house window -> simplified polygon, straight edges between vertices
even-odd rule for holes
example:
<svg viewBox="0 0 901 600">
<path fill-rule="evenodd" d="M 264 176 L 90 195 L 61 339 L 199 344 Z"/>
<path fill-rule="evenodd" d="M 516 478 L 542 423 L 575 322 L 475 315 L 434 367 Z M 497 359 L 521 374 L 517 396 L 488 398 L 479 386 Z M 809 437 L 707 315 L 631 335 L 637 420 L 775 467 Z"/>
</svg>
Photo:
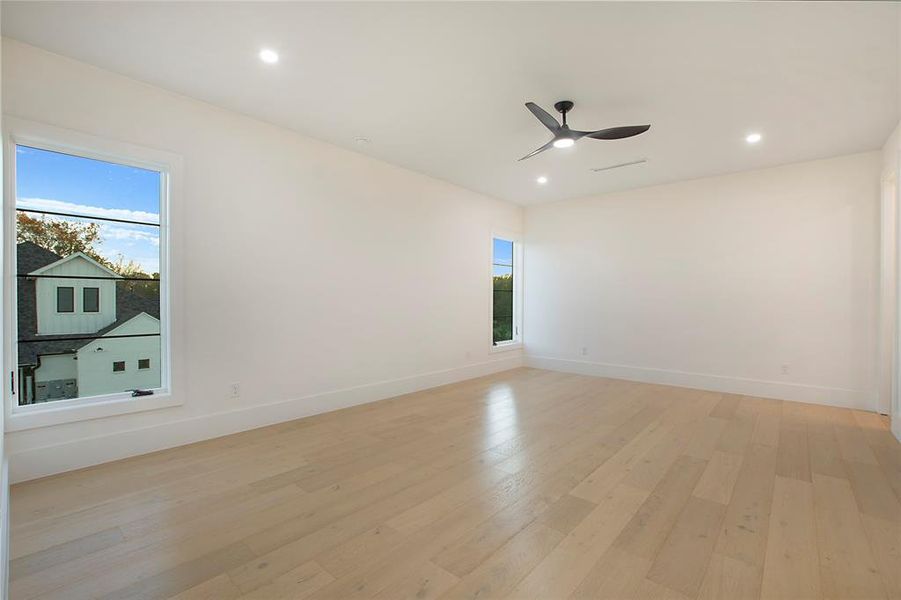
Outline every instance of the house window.
<svg viewBox="0 0 901 600">
<path fill-rule="evenodd" d="M 517 301 L 518 283 L 516 274 L 518 266 L 515 262 L 516 244 L 511 240 L 495 237 L 493 241 L 492 275 L 493 287 L 493 342 L 494 346 L 512 343 L 518 340 L 517 308 Z"/>
<path fill-rule="evenodd" d="M 56 310 L 60 313 L 74 313 L 74 288 L 66 286 L 58 286 L 56 289 Z"/>
<path fill-rule="evenodd" d="M 125 147 L 97 140 L 98 147 L 74 151 L 65 132 L 60 132 L 60 147 L 43 137 L 38 141 L 12 134 L 14 145 L 6 156 L 13 173 L 16 222 L 14 251 L 17 286 L 17 337 L 13 341 L 17 372 L 16 407 L 80 398 L 105 397 L 133 401 L 122 389 L 135 388 L 168 391 L 169 375 L 166 336 L 166 212 L 168 193 L 168 166 L 131 157 L 114 157 L 107 150 Z M 38 393 L 38 382 L 71 381 L 58 394 Z M 138 369 L 126 369 L 128 363 L 140 365 Z M 147 150 L 145 156 L 162 156 Z M 160 367 L 149 371 L 151 362 Z M 22 412 L 38 410 L 31 406 Z"/>
<path fill-rule="evenodd" d="M 83 290 L 83 312 L 88 313 L 96 313 L 100 311 L 100 288 L 96 287 L 85 287 Z"/>
</svg>

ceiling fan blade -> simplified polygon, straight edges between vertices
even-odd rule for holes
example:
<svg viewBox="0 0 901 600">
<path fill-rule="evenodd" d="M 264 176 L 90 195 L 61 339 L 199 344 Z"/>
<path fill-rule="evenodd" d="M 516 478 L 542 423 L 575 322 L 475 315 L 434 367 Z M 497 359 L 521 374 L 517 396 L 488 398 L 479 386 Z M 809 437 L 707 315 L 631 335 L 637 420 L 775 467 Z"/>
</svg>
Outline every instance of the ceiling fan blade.
<svg viewBox="0 0 901 600">
<path fill-rule="evenodd" d="M 554 139 L 533 151 L 518 160 L 521 161 L 527 159 L 544 151 L 552 147 Z"/>
<path fill-rule="evenodd" d="M 552 132 L 555 133 L 560 129 L 560 125 L 553 116 L 536 104 L 532 102 L 527 102 L 525 105 L 542 124 Z"/>
<path fill-rule="evenodd" d="M 627 138 L 641 134 L 649 130 L 651 125 L 639 125 L 637 126 L 626 126 L 610 128 L 587 133 L 586 137 L 595 139 L 610 140 Z"/>
</svg>

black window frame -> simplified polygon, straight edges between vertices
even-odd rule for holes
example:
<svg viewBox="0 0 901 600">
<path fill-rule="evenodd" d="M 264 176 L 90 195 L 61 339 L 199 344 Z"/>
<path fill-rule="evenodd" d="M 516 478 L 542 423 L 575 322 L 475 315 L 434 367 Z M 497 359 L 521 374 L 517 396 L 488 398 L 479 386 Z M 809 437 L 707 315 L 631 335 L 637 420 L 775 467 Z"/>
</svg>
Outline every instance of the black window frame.
<svg viewBox="0 0 901 600">
<path fill-rule="evenodd" d="M 126 365 L 126 361 L 113 361 L 112 365 L 114 373 L 123 373 L 127 371 Z"/>
<path fill-rule="evenodd" d="M 142 359 L 138 359 L 138 370 L 146 370 L 151 368 L 151 359 L 149 358 L 144 358 Z M 142 366 L 142 363 L 146 363 L 146 366 Z"/>
<path fill-rule="evenodd" d="M 101 312 L 101 298 L 100 300 L 101 292 L 100 287 L 87 286 L 82 288 L 82 312 L 87 313 L 93 314 Z M 87 295 L 88 290 L 96 290 L 96 310 L 88 310 Z"/>
<path fill-rule="evenodd" d="M 76 312 L 75 307 L 75 286 L 56 286 L 56 312 L 59 314 L 72 314 Z M 69 290 L 70 295 L 71 310 L 61 310 L 61 292 L 64 290 Z"/>
</svg>

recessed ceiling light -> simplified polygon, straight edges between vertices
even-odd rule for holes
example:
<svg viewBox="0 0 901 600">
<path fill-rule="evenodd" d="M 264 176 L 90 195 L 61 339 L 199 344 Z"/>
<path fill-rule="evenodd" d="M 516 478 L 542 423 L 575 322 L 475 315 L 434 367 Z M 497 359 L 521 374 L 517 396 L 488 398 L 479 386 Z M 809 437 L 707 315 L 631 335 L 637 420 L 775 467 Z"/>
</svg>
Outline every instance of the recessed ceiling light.
<svg viewBox="0 0 901 600">
<path fill-rule="evenodd" d="M 260 50 L 259 55 L 260 60 L 267 64 L 274 64 L 279 61 L 279 57 L 278 53 L 270 49 L 265 48 Z"/>
<path fill-rule="evenodd" d="M 746 136 L 746 142 L 750 144 L 755 144 L 761 141 L 762 137 L 763 136 L 759 133 L 754 132 Z"/>
<path fill-rule="evenodd" d="M 573 146 L 574 140 L 570 138 L 561 138 L 553 141 L 553 146 L 557 148 L 565 148 Z"/>
<path fill-rule="evenodd" d="M 538 176 L 536 180 L 537 183 L 542 185 L 547 183 L 549 179 L 545 176 Z"/>
<path fill-rule="evenodd" d="M 364 145 L 368 144 L 372 141 L 368 138 L 360 136 L 359 136 L 354 138 L 354 140 L 357 144 Z"/>
</svg>

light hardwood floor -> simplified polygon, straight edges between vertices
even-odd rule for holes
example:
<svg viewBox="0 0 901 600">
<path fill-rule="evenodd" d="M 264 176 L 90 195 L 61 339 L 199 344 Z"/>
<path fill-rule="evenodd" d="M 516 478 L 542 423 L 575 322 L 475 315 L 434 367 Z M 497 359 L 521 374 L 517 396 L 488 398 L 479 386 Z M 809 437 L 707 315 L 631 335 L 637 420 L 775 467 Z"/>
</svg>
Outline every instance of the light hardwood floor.
<svg viewBox="0 0 901 600">
<path fill-rule="evenodd" d="M 668 598 L 901 598 L 901 446 L 889 433 L 887 419 L 874 414 L 795 403 L 519 368 L 500 374 L 14 486 L 12 491 L 11 598 L 323 599 L 345 598 Z"/>
</svg>

